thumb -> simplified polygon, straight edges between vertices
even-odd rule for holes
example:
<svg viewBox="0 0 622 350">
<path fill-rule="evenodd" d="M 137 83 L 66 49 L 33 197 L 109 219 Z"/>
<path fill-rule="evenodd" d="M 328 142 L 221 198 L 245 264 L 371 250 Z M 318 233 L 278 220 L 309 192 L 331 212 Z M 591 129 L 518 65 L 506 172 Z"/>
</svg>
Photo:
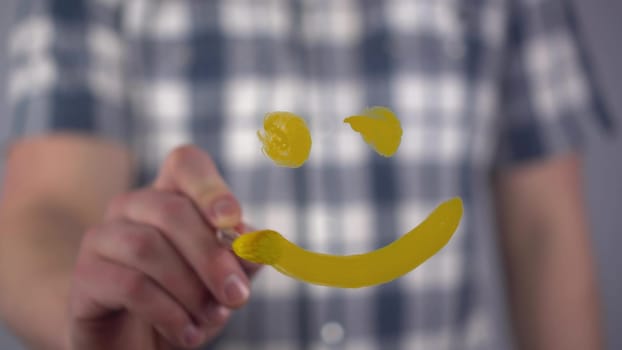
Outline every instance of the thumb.
<svg viewBox="0 0 622 350">
<path fill-rule="evenodd" d="M 241 223 L 241 206 L 226 184 L 209 154 L 195 146 L 188 145 L 176 148 L 166 158 L 154 184 L 156 189 L 181 193 L 191 199 L 207 222 L 214 227 L 222 228 L 227 227 L 235 227 Z"/>
</svg>

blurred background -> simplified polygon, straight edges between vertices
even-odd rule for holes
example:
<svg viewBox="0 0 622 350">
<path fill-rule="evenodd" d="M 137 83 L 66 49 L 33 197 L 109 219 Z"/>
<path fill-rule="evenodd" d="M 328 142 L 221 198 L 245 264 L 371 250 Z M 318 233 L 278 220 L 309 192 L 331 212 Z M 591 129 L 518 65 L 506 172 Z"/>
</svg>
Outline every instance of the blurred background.
<svg viewBox="0 0 622 350">
<path fill-rule="evenodd" d="M 567 0 L 574 2 L 582 32 L 582 36 L 587 45 L 606 103 L 618 126 L 618 132 L 606 136 L 596 130 L 590 130 L 587 146 L 585 179 L 590 217 L 593 229 L 602 299 L 609 350 L 622 349 L 622 333 L 619 328 L 622 323 L 622 281 L 622 254 L 618 251 L 622 245 L 622 143 L 622 138 L 619 130 L 622 126 L 622 53 L 620 38 L 622 34 L 622 0 Z M 0 119 L 7 113 L 5 97 L 6 85 L 6 40 L 14 7 L 17 0 L 0 0 Z M 15 338 L 0 325 L 0 350 L 14 350 L 23 349 Z M 7 130 L 0 130 L 0 141 L 5 135 Z M 2 164 L 0 156 L 0 177 L 2 172 Z"/>
</svg>

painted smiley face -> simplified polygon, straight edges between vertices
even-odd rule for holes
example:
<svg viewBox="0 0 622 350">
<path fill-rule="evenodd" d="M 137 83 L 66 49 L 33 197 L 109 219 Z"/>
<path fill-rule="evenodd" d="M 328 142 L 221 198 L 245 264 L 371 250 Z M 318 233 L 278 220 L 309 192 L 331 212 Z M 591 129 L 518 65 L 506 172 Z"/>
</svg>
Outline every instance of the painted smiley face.
<svg viewBox="0 0 622 350">
<path fill-rule="evenodd" d="M 398 239 L 386 246 L 368 253 L 344 256 L 317 253 L 302 249 L 286 239 L 276 231 L 270 230 L 255 231 L 240 236 L 233 242 L 232 249 L 240 258 L 257 263 L 266 264 L 289 276 L 309 283 L 344 288 L 356 288 L 386 283 L 411 271 L 443 248 L 454 234 L 460 222 L 463 211 L 462 199 L 455 197 L 440 204 L 424 221 Z M 262 151 L 279 166 L 298 167 L 304 163 L 310 154 L 311 146 L 311 136 L 304 120 L 293 113 L 285 112 L 274 112 L 266 115 L 264 122 L 264 130 L 258 132 L 258 136 L 263 145 Z M 349 117 L 344 120 L 379 154 L 386 157 L 392 156 L 397 150 L 401 141 L 402 133 L 401 124 L 393 112 L 385 107 L 373 107 L 366 110 L 361 114 Z"/>
</svg>

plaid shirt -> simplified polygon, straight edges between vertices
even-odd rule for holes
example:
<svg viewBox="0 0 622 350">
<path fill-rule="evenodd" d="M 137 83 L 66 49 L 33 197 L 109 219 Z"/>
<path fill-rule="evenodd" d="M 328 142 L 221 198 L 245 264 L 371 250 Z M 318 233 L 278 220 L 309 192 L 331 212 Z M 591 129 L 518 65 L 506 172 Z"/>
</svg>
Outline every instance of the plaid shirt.
<svg viewBox="0 0 622 350">
<path fill-rule="evenodd" d="M 254 281 L 252 301 L 235 315 L 222 336 L 209 349 L 504 349 L 510 347 L 502 278 L 491 211 L 490 172 L 496 169 L 573 150 L 580 145 L 583 120 L 608 122 L 598 108 L 576 39 L 572 20 L 563 0 L 231 0 L 227 1 L 175 0 L 22 0 L 10 44 L 12 67 L 10 87 L 12 137 L 70 130 L 113 139 L 128 145 L 140 162 L 140 184 L 151 180 L 164 157 L 176 145 L 193 142 L 211 153 L 242 204 L 246 220 L 256 226 L 276 229 L 298 244 L 312 250 L 338 254 L 365 252 L 387 244 L 411 229 L 440 201 L 456 195 L 464 198 L 466 211 L 461 227 L 447 246 L 422 266 L 396 281 L 377 287 L 345 290 L 303 284 L 266 268 Z M 289 110 L 306 118 L 314 139 L 308 163 L 297 169 L 279 168 L 263 155 L 255 133 L 266 111 Z M 378 156 L 341 120 L 374 104 L 391 107 L 401 120 L 405 135 L 396 155 L 390 159 Z"/>
</svg>

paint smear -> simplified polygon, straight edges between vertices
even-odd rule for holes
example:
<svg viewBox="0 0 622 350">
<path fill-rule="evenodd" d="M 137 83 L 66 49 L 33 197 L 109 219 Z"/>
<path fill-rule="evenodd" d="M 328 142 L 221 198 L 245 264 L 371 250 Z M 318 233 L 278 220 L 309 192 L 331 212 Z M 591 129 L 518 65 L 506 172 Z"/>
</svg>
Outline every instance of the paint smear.
<svg viewBox="0 0 622 350">
<path fill-rule="evenodd" d="M 294 168 L 302 166 L 309 156 L 312 142 L 309 130 L 303 118 L 289 112 L 278 111 L 269 113 L 265 116 L 263 124 L 264 130 L 260 130 L 256 133 L 263 145 L 262 150 L 265 155 L 272 159 L 274 163 L 280 166 Z"/>
<path fill-rule="evenodd" d="M 317 253 L 302 249 L 286 239 L 276 231 L 268 230 L 256 231 L 242 235 L 233 242 L 233 250 L 239 257 L 253 262 L 270 265 L 282 273 L 297 279 L 315 284 L 345 288 L 356 288 L 386 283 L 411 271 L 443 248 L 453 235 L 461 220 L 463 209 L 462 200 L 457 197 L 440 204 L 422 223 L 392 243 L 382 248 L 363 254 L 341 256 Z M 290 112 L 271 112 L 264 119 L 264 130 L 257 133 L 263 145 L 262 152 L 280 166 L 296 168 L 301 166 L 308 158 L 311 147 L 311 136 L 304 119 Z M 377 106 L 366 109 L 361 115 L 356 115 L 343 119 L 379 154 L 388 158 L 394 155 L 401 142 L 402 132 L 401 123 L 389 108 Z"/>
<path fill-rule="evenodd" d="M 345 288 L 356 288 L 386 283 L 411 271 L 443 248 L 454 234 L 461 220 L 463 209 L 462 200 L 457 197 L 442 203 L 422 222 L 418 226 L 390 244 L 377 250 L 363 254 L 341 256 L 316 253 L 300 248 L 275 231 L 269 230 L 256 231 L 242 235 L 235 240 L 232 247 L 237 256 L 253 262 L 270 265 L 282 273 L 305 282 L 321 285 Z"/>
<path fill-rule="evenodd" d="M 353 130 L 361 134 L 365 142 L 369 144 L 377 153 L 385 157 L 392 157 L 397 150 L 400 144 L 403 131 L 399 120 L 389 108 L 380 106 L 376 106 L 367 109 L 360 115 L 351 116 L 344 119 L 344 123 L 349 123 Z"/>
</svg>

